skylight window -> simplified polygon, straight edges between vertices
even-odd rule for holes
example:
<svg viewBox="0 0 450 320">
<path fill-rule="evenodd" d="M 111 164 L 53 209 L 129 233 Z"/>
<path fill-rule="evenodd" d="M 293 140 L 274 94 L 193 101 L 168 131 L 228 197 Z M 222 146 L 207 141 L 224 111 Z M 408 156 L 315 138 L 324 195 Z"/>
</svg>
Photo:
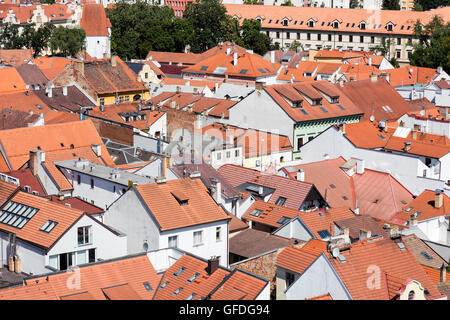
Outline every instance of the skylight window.
<svg viewBox="0 0 450 320">
<path fill-rule="evenodd" d="M 434 258 L 430 256 L 427 252 L 423 251 L 421 253 L 427 260 L 431 260 Z"/>
<path fill-rule="evenodd" d="M 303 109 L 299 109 L 306 115 L 308 115 L 308 113 Z"/>
<path fill-rule="evenodd" d="M 267 72 L 263 69 L 261 68 L 257 69 L 262 73 L 266 73 Z"/>
<path fill-rule="evenodd" d="M 196 293 L 192 293 L 185 299 L 188 300 L 192 300 L 197 294 Z"/>
<path fill-rule="evenodd" d="M 331 236 L 328 230 L 322 230 L 317 232 L 322 239 L 327 238 Z"/>
<path fill-rule="evenodd" d="M 406 212 L 410 212 L 413 208 L 414 207 L 407 207 L 409 208 L 405 209 Z"/>
<path fill-rule="evenodd" d="M 348 200 L 348 197 L 346 196 L 342 196 L 342 197 L 344 200 Z"/>
<path fill-rule="evenodd" d="M 341 110 L 345 110 L 345 108 L 340 104 L 338 104 L 338 106 Z"/>
<path fill-rule="evenodd" d="M 208 66 L 203 66 L 199 69 L 203 71 L 204 71 L 208 69 Z"/>
<path fill-rule="evenodd" d="M 333 184 L 328 185 L 332 188 L 336 188 L 337 187 Z"/>
<path fill-rule="evenodd" d="M 259 217 L 263 211 L 264 210 L 257 209 L 253 210 L 250 214 L 252 216 Z"/>
<path fill-rule="evenodd" d="M 3 209 L 0 216 L 0 223 L 12 226 L 16 228 L 20 229 L 40 210 L 35 208 L 31 207 L 12 201 L 10 201 Z"/>
<path fill-rule="evenodd" d="M 179 270 L 174 273 L 175 278 L 176 277 L 180 275 L 185 269 L 186 271 L 186 268 L 185 267 L 181 267 Z"/>
<path fill-rule="evenodd" d="M 385 138 L 382 134 L 378 134 L 378 135 L 381 139 L 385 140 Z"/>
<path fill-rule="evenodd" d="M 188 279 L 187 278 L 187 283 L 191 283 L 192 282 L 200 275 L 199 273 L 195 273 L 195 274 Z"/>
<path fill-rule="evenodd" d="M 49 220 L 40 228 L 40 232 L 41 231 L 48 233 L 58 224 L 57 222 L 50 220 Z"/>
<path fill-rule="evenodd" d="M 328 112 L 324 107 L 320 107 L 320 108 L 323 112 L 328 113 Z"/>
<path fill-rule="evenodd" d="M 281 206 L 283 206 L 287 199 L 284 197 L 279 197 L 275 204 Z"/>
<path fill-rule="evenodd" d="M 169 283 L 169 281 L 167 281 L 163 283 L 160 287 L 162 289 L 166 287 Z"/>
<path fill-rule="evenodd" d="M 239 73 L 242 74 L 246 74 L 248 70 L 249 69 L 241 69 Z"/>
<path fill-rule="evenodd" d="M 152 291 L 152 287 L 150 286 L 149 282 L 144 282 L 143 284 L 146 290 L 148 291 Z"/>
<path fill-rule="evenodd" d="M 183 289 L 184 288 L 179 288 L 172 294 L 175 296 L 179 294 Z"/>
<path fill-rule="evenodd" d="M 277 223 L 281 225 L 282 225 L 291 220 L 290 218 L 284 216 L 278 220 Z"/>
</svg>

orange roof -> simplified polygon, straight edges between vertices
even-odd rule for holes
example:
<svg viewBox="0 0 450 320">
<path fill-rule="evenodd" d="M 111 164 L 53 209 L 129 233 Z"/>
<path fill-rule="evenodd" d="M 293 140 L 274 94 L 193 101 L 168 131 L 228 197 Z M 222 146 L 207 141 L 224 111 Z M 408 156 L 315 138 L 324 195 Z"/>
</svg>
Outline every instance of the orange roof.
<svg viewBox="0 0 450 320">
<path fill-rule="evenodd" d="M 373 10 L 358 9 L 360 10 L 337 8 L 301 7 L 277 6 L 264 6 L 225 4 L 225 8 L 230 16 L 238 18 L 240 23 L 245 19 L 254 19 L 258 18 L 262 20 L 261 26 L 263 30 L 267 29 L 308 30 L 332 32 L 351 32 L 377 34 L 391 34 L 413 35 L 413 25 L 419 19 L 424 24 L 428 23 L 435 14 L 441 15 L 445 21 L 449 21 L 450 11 L 450 7 L 445 7 L 439 10 L 433 10 L 424 12 L 412 11 L 380 10 L 374 15 Z M 386 26 L 389 22 L 393 22 L 393 32 L 387 31 Z M 338 29 L 334 29 L 332 23 L 335 20 L 339 20 L 340 24 Z M 315 27 L 308 27 L 308 20 L 315 20 Z M 366 22 L 366 29 L 360 29 L 360 22 Z M 282 22 L 286 17 L 289 22 L 285 27 Z"/>
<path fill-rule="evenodd" d="M 239 127 L 217 123 L 212 124 L 202 128 L 202 134 L 221 139 L 226 142 L 227 140 L 227 135 L 233 137 L 234 144 L 243 145 L 245 158 L 247 158 L 279 152 L 291 150 L 293 148 L 288 137 L 283 135 L 274 134 L 269 132 L 260 131 L 255 129 L 244 129 Z"/>
<path fill-rule="evenodd" d="M 333 298 L 329 295 L 331 294 L 324 294 L 326 295 L 322 295 L 315 297 L 307 299 L 305 300 L 333 300 Z"/>
<path fill-rule="evenodd" d="M 66 150 L 70 153 L 74 149 L 82 147 L 91 147 L 92 144 L 101 144 L 101 156 L 106 165 L 111 166 L 115 166 L 96 129 L 91 120 L 85 120 L 83 121 L 69 122 L 65 123 L 4 130 L 0 131 L 0 140 L 3 146 L 2 154 L 4 159 L 8 159 L 12 170 L 16 170 L 23 166 L 28 160 L 30 150 L 40 150 L 47 152 Z M 9 167 L 3 168 L 2 166 L 1 171 L 9 171 Z"/>
<path fill-rule="evenodd" d="M 441 277 L 441 273 L 440 269 L 437 269 L 422 265 L 422 267 L 425 271 L 428 276 L 434 284 L 437 284 L 441 282 L 440 279 L 441 281 L 440 275 Z M 446 271 L 446 276 L 447 282 L 449 278 L 450 280 L 450 272 Z"/>
<path fill-rule="evenodd" d="M 228 220 L 231 218 L 216 203 L 209 194 L 205 186 L 200 179 L 182 178 L 183 179 L 170 180 L 163 184 L 153 183 L 139 185 L 135 188 L 147 206 L 153 214 L 162 232 L 163 231 L 170 230 L 219 221 Z M 175 195 L 179 193 L 186 195 L 187 199 L 177 199 Z M 184 203 L 179 202 L 183 200 L 188 200 Z"/>
<path fill-rule="evenodd" d="M 221 81 L 215 82 L 217 81 L 203 80 L 195 80 L 187 79 L 173 78 L 165 77 L 161 82 L 167 85 L 178 85 L 194 87 L 199 87 L 203 88 L 207 87 L 212 90 L 213 88 L 214 90 L 216 83 L 220 88 Z"/>
<path fill-rule="evenodd" d="M 332 235 L 334 231 L 329 229 L 332 228 L 333 223 L 338 220 L 352 218 L 356 216 L 348 207 L 339 207 L 337 208 L 332 208 L 325 210 L 318 210 L 301 214 L 300 218 L 308 228 L 311 232 L 312 231 L 317 239 L 321 239 L 322 238 L 319 232 L 326 230 Z"/>
<path fill-rule="evenodd" d="M 421 194 L 414 199 L 402 208 L 403 209 L 391 219 L 395 222 L 403 224 L 409 221 L 411 215 L 418 212 L 417 219 L 418 221 L 422 221 L 442 216 L 446 216 L 450 215 L 450 198 L 443 192 L 441 193 L 443 198 L 443 205 L 439 208 L 435 208 L 435 196 L 436 192 L 431 190 L 424 190 Z"/>
<path fill-rule="evenodd" d="M 326 242 L 320 241 L 320 242 L 324 243 L 323 251 L 319 250 L 310 251 L 306 245 L 300 248 L 293 246 L 289 246 L 284 249 L 278 254 L 276 262 L 276 266 L 289 270 L 293 271 L 301 275 L 317 258 L 320 254 L 326 250 Z M 319 240 L 310 240 L 307 244 L 312 241 L 315 243 L 319 241 Z"/>
<path fill-rule="evenodd" d="M 36 95 L 34 91 L 26 90 L 9 93 L 4 93 L 0 94 L 0 107 L 10 107 L 15 110 L 24 112 L 29 113 L 37 114 L 41 113 L 46 114 L 50 111 L 50 108 Z"/>
<path fill-rule="evenodd" d="M 67 112 L 54 110 L 50 110 L 48 114 L 47 113 L 44 119 L 46 125 L 47 124 L 55 124 L 69 122 L 77 121 L 80 119 L 80 115 L 76 113 Z"/>
<path fill-rule="evenodd" d="M 0 299 L 8 300 L 12 299 L 17 300 L 25 299 L 29 300 L 39 298 L 39 293 L 48 290 L 48 294 L 42 295 L 44 299 L 52 299 L 97 300 L 115 299 L 124 300 L 132 298 L 137 299 L 151 300 L 161 278 L 156 272 L 148 258 L 145 254 L 139 254 L 141 255 L 100 262 L 79 267 L 80 277 L 80 287 L 75 289 L 67 286 L 68 281 L 70 281 L 69 277 L 73 276 L 73 272 L 60 272 L 29 278 L 25 281 L 27 285 L 23 286 L 0 290 Z M 146 282 L 152 289 L 148 291 L 144 285 Z M 117 290 L 112 288 L 117 286 Z"/>
<path fill-rule="evenodd" d="M 183 69 L 183 74 L 195 73 L 210 74 L 216 74 L 216 69 L 220 67 L 226 69 L 218 74 L 237 76 L 240 78 L 252 78 L 265 77 L 271 75 L 275 75 L 277 71 L 272 63 L 264 59 L 259 55 L 246 52 L 241 52 L 237 53 L 237 65 L 234 67 L 234 58 L 233 54 L 228 55 L 223 52 L 221 52 L 213 56 L 205 59 L 192 66 Z"/>
<path fill-rule="evenodd" d="M 333 258 L 330 253 L 327 253 L 328 259 L 349 291 L 354 300 L 385 300 L 392 297 L 392 289 L 389 288 L 389 282 L 400 284 L 402 279 L 413 279 L 419 281 L 423 287 L 430 292 L 430 298 L 440 297 L 441 295 L 436 287 L 412 254 L 408 249 L 401 250 L 391 239 L 381 239 L 364 240 L 354 243 L 350 249 L 341 251 L 341 255 L 346 259 L 346 262 L 341 262 L 337 259 Z M 377 288 L 371 288 L 367 287 L 368 272 L 373 266 L 377 266 L 377 270 L 381 271 L 383 275 L 391 276 L 391 280 L 380 281 L 381 285 Z"/>
<path fill-rule="evenodd" d="M 42 56 L 32 60 L 33 63 L 39 67 L 39 68 L 49 80 L 53 80 L 58 75 L 68 66 L 74 63 L 77 60 L 60 57 L 52 57 Z"/>
<path fill-rule="evenodd" d="M 16 69 L 11 67 L 4 67 L 0 69 L 0 93 L 7 93 L 27 90 L 26 84 Z"/>
<path fill-rule="evenodd" d="M 38 209 L 32 218 L 20 229 L 0 222 L 0 229 L 9 232 L 15 233 L 17 237 L 26 241 L 36 244 L 45 248 L 49 248 L 84 214 L 83 211 L 65 206 L 54 202 L 47 199 L 24 192 L 20 191 L 14 194 L 10 200 L 23 205 Z M 41 227 L 50 219 L 58 224 L 49 232 L 40 231 Z M 0 185 L 1 187 L 5 186 L 6 182 L 0 181 Z M 8 203 L 1 207 L 3 210 Z"/>
<path fill-rule="evenodd" d="M 356 102 L 351 101 L 347 95 L 343 92 L 341 87 L 336 86 L 325 80 L 301 83 L 291 83 L 267 86 L 264 89 L 286 113 L 290 118 L 297 122 L 346 116 L 353 115 L 360 115 L 364 112 L 357 106 Z M 338 99 L 338 101 L 332 103 L 328 101 L 325 95 Z M 321 105 L 311 105 L 310 100 L 320 100 Z"/>
<path fill-rule="evenodd" d="M 18 66 L 25 63 L 30 60 L 31 60 L 33 52 L 32 49 L 1 49 L 0 52 L 0 61 L 2 64 L 9 65 Z"/>
<path fill-rule="evenodd" d="M 139 103 L 137 101 L 132 103 L 126 103 L 110 105 L 104 106 L 104 110 L 102 111 L 97 107 L 89 111 L 89 116 L 112 121 L 132 126 L 141 130 L 148 130 L 152 124 L 153 124 L 165 114 L 165 112 L 157 111 L 151 111 L 150 109 L 138 111 L 137 107 Z M 128 117 L 129 121 L 125 120 L 127 112 L 131 114 Z M 134 120 L 134 116 L 137 116 L 138 112 L 140 114 L 138 119 Z M 131 113 L 136 113 L 135 115 Z"/>
<path fill-rule="evenodd" d="M 86 37 L 99 36 L 107 37 L 109 36 L 107 19 L 106 15 L 105 10 L 102 4 L 85 4 L 83 7 L 82 17 L 80 21 L 80 27 L 86 31 Z"/>
<path fill-rule="evenodd" d="M 411 66 L 403 66 L 405 67 L 384 70 L 384 72 L 388 73 L 390 77 L 389 81 L 391 85 L 395 87 L 399 86 L 403 86 L 415 84 L 428 84 L 438 75 L 436 69 L 430 68 Z"/>
<path fill-rule="evenodd" d="M 242 299 L 244 300 L 255 299 L 257 296 L 268 283 L 268 281 L 256 277 L 238 269 L 232 271 L 219 266 L 213 273 L 209 275 L 206 270 L 208 265 L 206 261 L 194 257 L 188 254 L 186 254 L 175 262 L 165 273 L 162 279 L 153 300 L 184 300 L 192 295 L 192 300 L 197 300 L 208 297 L 214 300 L 237 300 Z M 196 274 L 195 280 L 188 280 Z"/>
<path fill-rule="evenodd" d="M 261 200 L 256 200 L 243 215 L 242 218 L 244 220 L 249 220 L 263 224 L 271 226 L 278 229 L 281 225 L 278 221 L 283 217 L 291 219 L 295 218 L 296 216 L 300 216 L 303 212 L 289 208 L 268 203 Z M 262 210 L 261 214 L 257 217 L 250 214 L 255 210 Z"/>
</svg>

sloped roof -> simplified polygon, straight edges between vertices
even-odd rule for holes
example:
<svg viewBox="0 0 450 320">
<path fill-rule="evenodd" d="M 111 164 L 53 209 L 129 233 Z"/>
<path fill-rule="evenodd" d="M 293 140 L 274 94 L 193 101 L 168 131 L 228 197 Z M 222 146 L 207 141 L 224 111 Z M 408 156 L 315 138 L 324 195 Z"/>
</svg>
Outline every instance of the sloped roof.
<svg viewBox="0 0 450 320">
<path fill-rule="evenodd" d="M 422 240 L 414 234 L 408 235 L 402 235 L 401 239 L 405 245 L 413 254 L 421 265 L 437 269 L 444 265 L 446 268 L 449 264 L 431 248 Z"/>
<path fill-rule="evenodd" d="M 102 4 L 84 4 L 83 8 L 82 17 L 80 21 L 80 27 L 86 31 L 86 36 L 89 37 L 102 36 L 107 37 L 109 36 L 108 29 L 108 25 L 107 20 L 110 20 L 106 16 L 105 9 Z"/>
<path fill-rule="evenodd" d="M 21 111 L 27 113 L 38 114 L 42 112 L 43 114 L 47 114 L 50 110 L 49 106 L 40 99 L 38 95 L 38 91 L 32 91 L 25 90 L 17 92 L 0 94 L 0 107 L 5 108 L 11 108 L 17 111 Z"/>
<path fill-rule="evenodd" d="M 318 210 L 310 212 L 304 213 L 299 217 L 305 224 L 314 234 L 317 239 L 321 239 L 320 231 L 328 230 L 330 234 L 333 234 L 333 230 L 330 230 L 335 222 L 333 221 L 349 218 L 355 217 L 355 214 L 347 207 L 339 207 L 335 208 L 331 208 L 326 210 Z"/>
<path fill-rule="evenodd" d="M 32 49 L 1 49 L 0 52 L 0 63 L 7 65 L 19 66 L 20 65 L 25 63 L 30 60 L 31 60 L 32 56 Z"/>
<path fill-rule="evenodd" d="M 160 227 L 161 231 L 171 230 L 190 226 L 218 221 L 228 220 L 230 219 L 220 206 L 219 207 L 209 194 L 205 186 L 200 179 L 180 178 L 181 179 L 171 180 L 163 184 L 154 183 L 137 185 L 136 189 L 139 194 L 155 218 Z M 186 196 L 187 204 L 181 205 L 175 196 L 180 193 Z"/>
<path fill-rule="evenodd" d="M 9 67 L 0 68 L 0 93 L 5 94 L 3 93 L 8 93 L 27 90 L 26 84 L 20 75 L 16 68 Z"/>
<path fill-rule="evenodd" d="M 312 240 L 308 241 L 303 247 L 288 246 L 279 253 L 277 257 L 276 266 L 292 271 L 299 274 L 303 274 L 306 269 L 312 264 L 322 252 L 326 250 L 327 243 L 322 241 L 317 240 Z M 313 244 L 316 248 L 319 244 L 320 250 L 310 250 L 308 244 Z"/>
<path fill-rule="evenodd" d="M 40 71 L 39 67 L 34 64 L 30 64 L 26 63 L 16 67 L 17 71 L 20 75 L 26 84 L 30 86 L 30 90 L 32 86 L 38 85 L 42 89 L 46 87 L 47 87 L 48 80 L 41 70 Z"/>
<path fill-rule="evenodd" d="M 296 210 L 300 208 L 306 197 L 314 186 L 309 183 L 294 180 L 276 175 L 267 174 L 263 174 L 259 171 L 235 165 L 227 164 L 220 167 L 218 170 L 220 174 L 225 177 L 234 188 L 243 184 L 244 183 L 249 182 L 275 189 L 274 192 L 268 201 L 268 203 L 274 204 L 280 196 L 287 199 L 284 205 L 285 206 Z"/>
<path fill-rule="evenodd" d="M 378 235 L 387 236 L 388 232 L 382 227 L 382 220 L 379 220 L 372 217 L 369 215 L 365 214 L 363 215 L 359 215 L 351 218 L 336 220 L 333 222 L 340 228 L 349 228 L 349 234 L 350 238 L 355 239 L 359 239 L 361 229 L 368 230 L 366 231 L 371 231 L 371 235 L 374 236 Z"/>
<path fill-rule="evenodd" d="M 411 66 L 403 66 L 405 67 L 383 70 L 390 75 L 389 83 L 394 87 L 410 85 L 417 84 L 428 84 L 438 75 L 436 69 L 430 68 Z"/>
<path fill-rule="evenodd" d="M 39 114 L 32 114 L 22 111 L 13 109 L 11 107 L 7 108 L 0 108 L 0 119 L 3 119 L 0 123 L 0 130 L 13 129 L 15 128 L 26 127 L 30 124 L 36 123 L 39 119 Z"/>
<path fill-rule="evenodd" d="M 52 98 L 48 97 L 48 93 L 43 90 L 38 90 L 34 92 L 44 103 L 53 109 L 61 111 L 79 112 L 81 107 L 92 107 L 94 103 L 75 86 L 67 86 L 67 95 L 64 95 L 63 88 L 61 87 L 56 88 L 52 88 Z"/>
<path fill-rule="evenodd" d="M 40 183 L 38 178 L 31 173 L 31 169 L 29 168 L 23 168 L 25 169 L 21 169 L 9 172 L 6 174 L 9 176 L 15 177 L 15 178 L 19 179 L 22 190 L 25 186 L 29 186 L 31 190 L 30 192 L 36 191 L 40 195 L 46 194 L 45 193 Z"/>
</svg>

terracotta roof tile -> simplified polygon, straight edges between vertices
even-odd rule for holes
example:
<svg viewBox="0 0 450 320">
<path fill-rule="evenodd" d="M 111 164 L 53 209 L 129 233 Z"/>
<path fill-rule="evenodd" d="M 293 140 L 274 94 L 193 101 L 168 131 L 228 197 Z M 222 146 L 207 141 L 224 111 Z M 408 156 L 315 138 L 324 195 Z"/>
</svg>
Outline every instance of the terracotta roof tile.
<svg viewBox="0 0 450 320">
<path fill-rule="evenodd" d="M 34 192 L 32 191 L 38 192 L 39 195 L 44 195 L 45 193 L 40 183 L 38 178 L 32 174 L 30 169 L 29 168 L 25 168 L 23 169 L 15 170 L 7 173 L 7 175 L 14 177 L 18 179 L 19 179 L 21 188 L 24 189 L 25 185 L 30 187 L 30 192 Z"/>
<path fill-rule="evenodd" d="M 269 281 L 258 278 L 247 273 L 239 269 L 234 269 L 224 283 L 211 295 L 211 300 L 254 300 L 260 293 L 268 283 Z"/>
<path fill-rule="evenodd" d="M 154 183 L 138 185 L 136 189 L 154 216 L 162 231 L 171 230 L 201 224 L 230 219 L 220 206 L 219 207 L 209 194 L 205 186 L 200 179 L 183 178 L 175 180 L 170 180 L 163 184 Z M 174 196 L 178 191 L 188 196 L 187 204 L 181 204 Z"/>
<path fill-rule="evenodd" d="M 86 32 L 86 37 L 94 37 L 96 36 L 107 37 L 109 36 L 107 19 L 104 7 L 100 4 L 85 4 L 83 7 L 82 17 L 80 21 L 80 25 Z"/>
<path fill-rule="evenodd" d="M 0 69 L 0 93 L 5 94 L 3 93 L 8 93 L 27 90 L 26 84 L 20 75 L 16 68 L 5 67 Z"/>
<path fill-rule="evenodd" d="M 1 49 L 0 52 L 0 62 L 3 64 L 17 66 L 21 65 L 32 59 L 32 49 Z"/>
<path fill-rule="evenodd" d="M 409 235 L 402 235 L 402 241 L 405 245 L 414 255 L 418 261 L 421 265 L 426 266 L 433 268 L 440 268 L 444 264 L 447 268 L 448 263 L 441 257 L 431 248 L 422 240 L 418 238 L 414 233 Z"/>
<path fill-rule="evenodd" d="M 299 274 L 303 274 L 306 269 L 314 262 L 321 253 L 322 252 L 317 252 L 313 253 L 303 248 L 298 248 L 293 246 L 289 246 L 284 249 L 279 253 L 277 257 L 276 266 L 280 267 L 284 269 L 292 271 Z"/>
</svg>

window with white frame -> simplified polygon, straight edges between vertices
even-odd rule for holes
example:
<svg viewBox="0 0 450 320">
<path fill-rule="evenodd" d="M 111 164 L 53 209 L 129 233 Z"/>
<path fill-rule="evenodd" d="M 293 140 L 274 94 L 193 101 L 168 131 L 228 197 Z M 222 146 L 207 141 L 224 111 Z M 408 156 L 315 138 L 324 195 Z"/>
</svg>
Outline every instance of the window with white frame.
<svg viewBox="0 0 450 320">
<path fill-rule="evenodd" d="M 171 248 L 177 248 L 178 246 L 178 236 L 172 236 L 168 238 L 168 247 Z"/>
<path fill-rule="evenodd" d="M 194 246 L 198 246 L 203 244 L 203 231 L 197 231 L 193 233 L 193 238 Z"/>
<path fill-rule="evenodd" d="M 216 227 L 216 241 L 220 241 L 221 239 L 221 227 Z"/>
<path fill-rule="evenodd" d="M 90 244 L 92 243 L 91 226 L 86 226 L 82 227 L 79 227 L 78 230 L 77 234 L 78 236 L 78 245 L 83 245 Z"/>
</svg>

